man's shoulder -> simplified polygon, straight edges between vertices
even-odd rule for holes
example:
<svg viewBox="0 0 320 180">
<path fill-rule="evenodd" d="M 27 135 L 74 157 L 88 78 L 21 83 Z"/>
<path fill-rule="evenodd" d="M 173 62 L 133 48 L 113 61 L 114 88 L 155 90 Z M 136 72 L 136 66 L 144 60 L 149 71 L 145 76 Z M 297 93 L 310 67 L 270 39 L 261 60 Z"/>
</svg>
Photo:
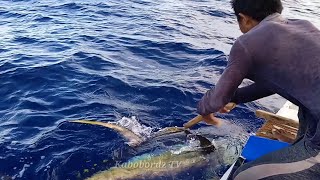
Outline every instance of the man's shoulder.
<svg viewBox="0 0 320 180">
<path fill-rule="evenodd" d="M 253 43 L 257 45 L 258 42 L 263 43 L 270 41 L 276 37 L 287 34 L 287 33 L 296 34 L 301 34 L 301 32 L 309 32 L 310 30 L 314 30 L 319 31 L 312 23 L 306 20 L 296 19 L 288 19 L 282 18 L 282 19 L 274 21 L 266 21 L 262 23 L 261 23 L 255 27 L 247 33 L 242 35 L 238 38 L 238 41 L 240 41 L 244 44 L 251 44 Z"/>
<path fill-rule="evenodd" d="M 301 30 L 309 30 L 310 28 L 317 29 L 310 21 L 301 19 L 290 19 L 283 18 L 272 21 L 266 21 L 261 23 L 246 34 L 248 36 L 252 36 L 260 34 L 277 33 L 288 31 Z"/>
<path fill-rule="evenodd" d="M 281 28 L 283 25 L 277 22 L 271 21 L 267 21 L 269 22 L 265 22 L 258 25 L 245 34 L 242 35 L 238 38 L 242 40 L 240 41 L 248 40 L 252 38 L 261 37 L 265 37 L 266 35 L 271 33 L 273 29 Z M 282 28 L 284 28 L 283 26 Z"/>
</svg>

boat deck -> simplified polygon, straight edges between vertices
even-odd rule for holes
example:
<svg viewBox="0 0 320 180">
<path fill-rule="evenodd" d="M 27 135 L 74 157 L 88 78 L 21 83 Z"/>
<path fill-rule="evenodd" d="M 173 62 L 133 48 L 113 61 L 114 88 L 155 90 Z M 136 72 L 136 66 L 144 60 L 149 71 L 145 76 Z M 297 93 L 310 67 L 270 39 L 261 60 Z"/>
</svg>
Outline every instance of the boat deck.
<svg viewBox="0 0 320 180">
<path fill-rule="evenodd" d="M 280 130 L 282 135 L 288 138 L 292 141 L 295 139 L 298 131 L 299 125 L 297 113 L 298 113 L 298 107 L 292 104 L 291 102 L 287 101 L 283 107 L 279 110 L 277 114 L 275 114 L 265 111 L 261 110 L 257 110 L 256 112 L 256 116 L 262 118 L 267 121 L 264 124 L 256 133 L 257 136 L 263 137 L 271 139 L 277 139 L 277 138 L 274 134 L 275 130 Z"/>
<path fill-rule="evenodd" d="M 298 107 L 291 103 L 292 102 L 287 101 L 280 110 L 276 114 L 261 110 L 256 110 L 256 116 L 262 118 L 266 121 L 260 129 L 256 132 L 256 136 L 258 136 L 269 139 L 278 140 L 277 135 L 276 137 L 274 131 L 280 131 L 282 136 L 286 137 L 286 139 L 290 141 L 294 141 L 297 135 L 298 130 L 299 126 L 298 113 Z M 242 154 L 238 159 L 228 170 L 223 176 L 220 180 L 227 180 L 231 173 L 234 166 L 239 166 L 245 161 L 246 157 L 242 156 L 246 153 L 242 153 Z M 282 146 L 279 141 L 274 141 L 272 146 Z M 264 143 L 258 142 L 260 146 L 264 146 L 267 144 L 261 145 Z M 260 142 L 259 138 L 252 137 L 251 139 L 256 139 Z M 245 148 L 249 146 L 247 141 Z M 260 149 L 255 147 L 254 147 L 250 149 Z M 239 165 L 239 161 L 241 164 Z M 279 147 L 272 147 L 277 148 Z M 267 140 L 266 141 L 268 144 Z M 252 147 L 252 142 L 251 145 Z M 266 145 L 269 146 L 271 145 Z M 250 141 L 250 137 L 249 140 Z"/>
</svg>

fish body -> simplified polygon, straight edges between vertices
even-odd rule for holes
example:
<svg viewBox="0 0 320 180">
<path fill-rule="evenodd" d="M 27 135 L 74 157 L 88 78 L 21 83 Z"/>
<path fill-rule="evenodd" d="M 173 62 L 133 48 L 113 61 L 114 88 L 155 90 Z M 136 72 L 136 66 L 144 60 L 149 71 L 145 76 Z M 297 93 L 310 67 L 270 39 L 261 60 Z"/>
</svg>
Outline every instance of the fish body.
<svg viewBox="0 0 320 180">
<path fill-rule="evenodd" d="M 219 179 L 219 170 L 225 168 L 233 163 L 238 156 L 242 147 L 241 145 L 233 146 L 232 142 L 237 143 L 238 139 L 230 138 L 233 141 L 223 141 L 217 146 L 213 145 L 210 140 L 203 136 L 180 127 L 171 127 L 165 128 L 151 134 L 150 137 L 146 138 L 137 135 L 130 130 L 126 128 L 113 123 L 83 120 L 73 121 L 73 122 L 87 124 L 98 125 L 113 129 L 118 132 L 129 142 L 128 144 L 136 148 L 143 146 L 151 146 L 159 145 L 156 143 L 161 143 L 173 141 L 170 146 L 158 146 L 162 148 L 160 152 L 153 154 L 145 153 L 121 164 L 117 164 L 112 168 L 99 172 L 88 178 L 88 180 L 120 180 L 129 179 L 133 180 L 138 179 L 166 179 L 175 177 L 182 173 L 186 174 L 195 171 L 202 176 L 196 179 Z M 216 131 L 210 130 L 203 130 L 202 132 L 207 136 L 211 136 L 218 140 L 220 136 L 225 136 L 226 132 L 221 128 L 214 133 Z M 234 129 L 226 125 L 225 128 L 232 130 Z M 190 146 L 190 142 L 197 143 Z"/>
</svg>

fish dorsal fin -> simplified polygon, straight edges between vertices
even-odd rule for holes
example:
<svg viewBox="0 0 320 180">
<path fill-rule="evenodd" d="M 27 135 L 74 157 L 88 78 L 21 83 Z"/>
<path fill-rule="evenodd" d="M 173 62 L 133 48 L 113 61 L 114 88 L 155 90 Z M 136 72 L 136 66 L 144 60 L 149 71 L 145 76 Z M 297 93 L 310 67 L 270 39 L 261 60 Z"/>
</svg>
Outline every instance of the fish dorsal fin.
<svg viewBox="0 0 320 180">
<path fill-rule="evenodd" d="M 198 134 L 194 134 L 188 131 L 185 131 L 187 135 L 187 138 L 190 138 L 198 140 L 200 143 L 201 151 L 205 153 L 205 154 L 210 153 L 214 151 L 215 151 L 216 147 L 212 143 L 210 140 L 203 136 Z"/>
<path fill-rule="evenodd" d="M 118 132 L 128 141 L 128 145 L 131 146 L 137 146 L 143 142 L 144 140 L 143 138 L 134 133 L 130 130 L 124 127 L 117 125 L 113 123 L 103 122 L 87 120 L 75 120 L 69 122 L 77 123 L 88 124 L 101 126 L 109 128 L 114 130 Z"/>
</svg>

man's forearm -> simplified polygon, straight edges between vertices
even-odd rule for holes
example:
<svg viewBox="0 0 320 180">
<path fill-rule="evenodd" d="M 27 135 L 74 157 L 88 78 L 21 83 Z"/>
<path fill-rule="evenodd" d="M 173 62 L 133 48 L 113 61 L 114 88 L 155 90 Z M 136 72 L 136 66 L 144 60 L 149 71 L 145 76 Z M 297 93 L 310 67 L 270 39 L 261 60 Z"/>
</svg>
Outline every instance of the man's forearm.
<svg viewBox="0 0 320 180">
<path fill-rule="evenodd" d="M 246 77 L 252 66 L 251 56 L 248 52 L 244 47 L 241 42 L 237 40 L 233 46 L 230 53 L 229 60 L 227 66 L 219 80 L 216 85 L 214 89 L 209 90 L 201 99 L 198 104 L 197 112 L 202 115 L 207 115 L 211 113 L 214 113 L 218 111 L 222 108 L 228 103 L 229 103 L 231 99 L 234 95 L 236 90 L 243 80 Z"/>
<path fill-rule="evenodd" d="M 275 93 L 269 90 L 263 86 L 259 84 L 259 85 L 256 83 L 254 83 L 250 85 L 245 87 L 239 88 L 236 91 L 231 101 L 232 102 L 236 103 L 236 104 L 249 102 L 262 98 L 275 94 Z"/>
</svg>

